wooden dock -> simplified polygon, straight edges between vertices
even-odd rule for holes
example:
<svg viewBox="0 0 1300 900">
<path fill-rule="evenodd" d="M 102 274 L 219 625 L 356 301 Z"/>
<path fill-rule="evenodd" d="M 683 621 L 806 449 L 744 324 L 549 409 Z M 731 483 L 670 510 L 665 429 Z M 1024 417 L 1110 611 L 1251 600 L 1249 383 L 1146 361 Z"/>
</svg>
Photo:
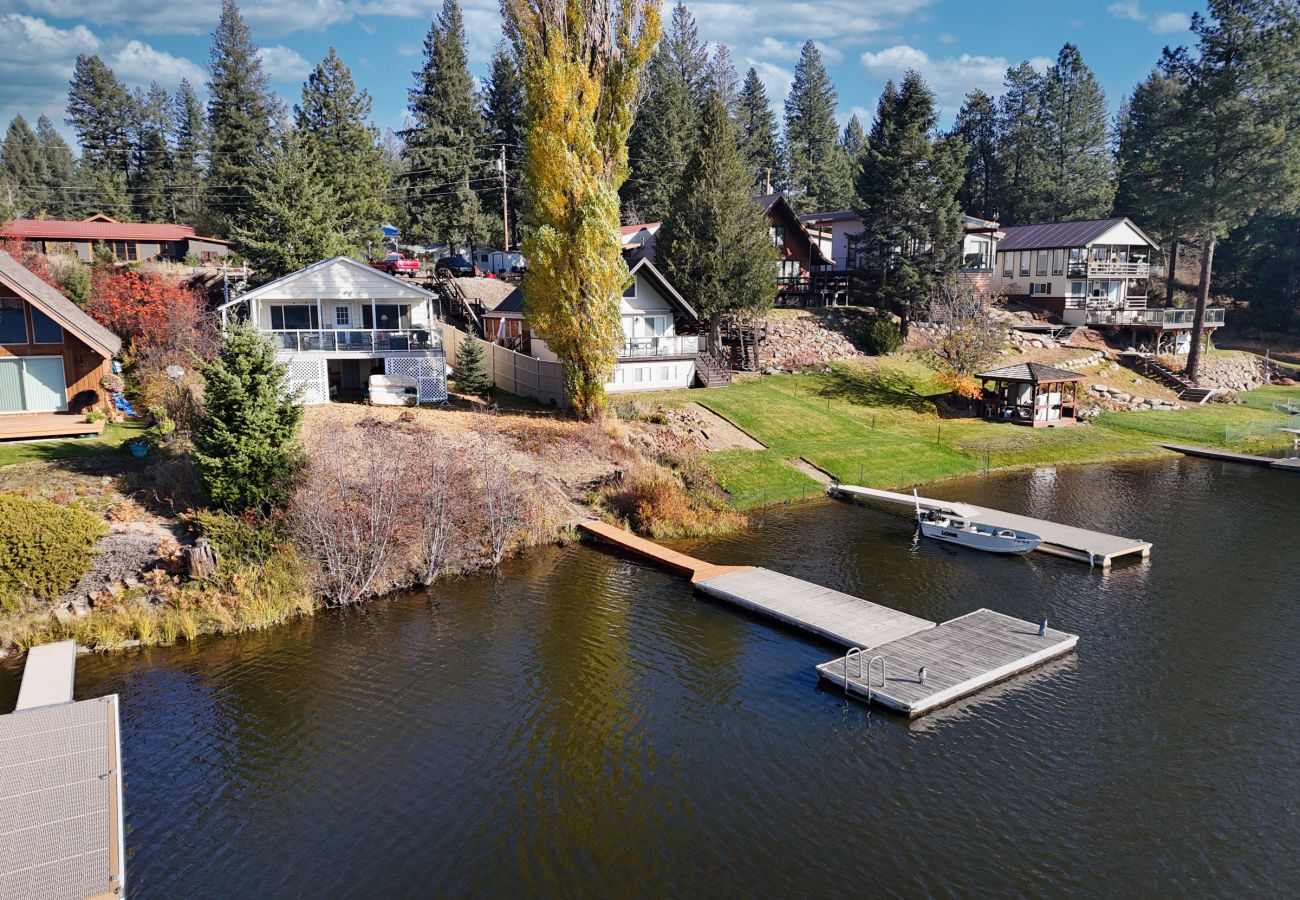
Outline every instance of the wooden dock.
<svg viewBox="0 0 1300 900">
<path fill-rule="evenodd" d="M 869 601 L 761 567 L 718 566 L 669 549 L 615 527 L 592 521 L 579 525 L 584 532 L 673 571 L 688 575 L 700 593 L 852 649 L 848 694 L 881 703 L 912 718 L 1073 650 L 1078 637 L 1050 629 L 1040 637 L 1038 625 L 984 609 L 940 625 Z M 816 667 L 822 678 L 844 684 L 843 658 Z M 868 692 L 867 661 L 875 659 L 875 671 L 880 672 L 880 656 L 884 658 L 886 677 Z M 915 676 L 922 665 L 928 669 L 923 683 Z M 863 673 L 858 676 L 859 650 Z"/>
<path fill-rule="evenodd" d="M 1161 443 L 1162 447 L 1186 455 L 1223 461 L 1265 466 L 1273 469 L 1300 473 L 1300 459 L 1292 458 L 1278 458 L 1255 455 L 1207 447 Z"/>
<path fill-rule="evenodd" d="M 856 653 L 816 666 L 821 678 L 845 688 L 846 658 L 848 673 L 846 692 L 868 702 L 877 702 L 911 719 L 1074 650 L 1078 637 L 1048 627 L 1041 636 L 1038 626 L 986 609 L 981 609 L 930 629 L 918 632 L 861 654 Z"/>
<path fill-rule="evenodd" d="M 1036 551 L 1105 567 L 1110 567 L 1115 559 L 1131 555 L 1149 556 L 1153 545 L 1141 540 L 1099 532 L 965 503 L 919 497 L 921 509 L 939 511 L 975 522 L 996 525 L 1037 535 L 1043 540 Z M 836 484 L 827 489 L 831 495 L 854 499 L 875 500 L 901 504 L 913 509 L 919 499 L 907 494 L 842 484 Z"/>
</svg>

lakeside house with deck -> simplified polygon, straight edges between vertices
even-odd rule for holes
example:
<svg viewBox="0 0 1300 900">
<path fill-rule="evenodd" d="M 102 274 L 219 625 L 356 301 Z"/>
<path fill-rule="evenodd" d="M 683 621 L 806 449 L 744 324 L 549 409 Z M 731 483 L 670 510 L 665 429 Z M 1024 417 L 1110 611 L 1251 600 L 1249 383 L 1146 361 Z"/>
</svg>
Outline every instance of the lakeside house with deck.
<svg viewBox="0 0 1300 900">
<path fill-rule="evenodd" d="M 188 257 L 194 257 L 205 263 L 217 261 L 229 254 L 229 242 L 218 238 L 199 236 L 192 226 L 169 223 L 123 223 L 102 214 L 97 214 L 82 220 L 25 219 L 11 220 L 0 227 L 0 239 L 22 240 L 31 244 L 40 252 L 47 255 L 74 254 L 84 262 L 92 262 L 95 247 L 101 243 L 121 262 L 131 263 L 152 260 L 182 262 Z"/>
<path fill-rule="evenodd" d="M 785 298 L 792 298 L 807 294 L 813 290 L 813 276 L 815 271 L 827 271 L 835 264 L 830 252 L 832 235 L 819 228 L 812 228 L 799 217 L 782 193 L 758 195 L 753 198 L 768 220 L 770 237 L 779 254 L 778 269 L 778 305 Z"/>
<path fill-rule="evenodd" d="M 446 364 L 440 323 L 436 317 L 437 297 L 429 291 L 350 258 L 341 256 L 324 260 L 242 294 L 219 307 L 224 325 L 236 318 L 243 319 L 274 343 L 278 358 L 287 363 L 289 384 L 302 390 L 305 404 L 320 404 L 350 394 L 360 398 L 373 374 L 416 379 L 420 403 L 441 402 L 447 398 Z"/>
<path fill-rule="evenodd" d="M 121 340 L 54 288 L 36 276 L 6 252 L 0 251 L 0 439 L 70 436 L 103 432 L 103 421 L 87 422 L 85 412 L 107 409 L 107 393 L 102 380 L 111 373 L 111 360 L 121 351 Z"/>
<path fill-rule="evenodd" d="M 1157 244 L 1125 216 L 1106 219 L 1006 227 L 998 245 L 992 279 L 993 292 L 1047 311 L 1069 325 L 1128 330 L 1135 344 L 1144 344 L 1155 352 L 1187 353 L 1190 347 L 1194 310 L 1148 307 L 1148 280 L 1162 271 L 1150 263 Z M 1223 308 L 1206 309 L 1205 328 L 1210 331 L 1224 325 Z"/>
</svg>

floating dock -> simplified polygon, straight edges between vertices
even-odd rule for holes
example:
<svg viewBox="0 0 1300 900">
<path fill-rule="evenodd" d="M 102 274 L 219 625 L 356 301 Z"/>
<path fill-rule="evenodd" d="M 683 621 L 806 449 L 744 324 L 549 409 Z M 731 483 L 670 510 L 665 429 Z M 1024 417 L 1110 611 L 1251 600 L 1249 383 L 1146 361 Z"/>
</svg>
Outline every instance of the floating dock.
<svg viewBox="0 0 1300 900">
<path fill-rule="evenodd" d="M 1223 461 L 1265 466 L 1273 469 L 1300 473 L 1300 458 L 1276 458 L 1242 453 L 1205 447 L 1162 443 L 1161 447 L 1187 455 Z M 1279 431 L 1289 431 L 1289 429 L 1279 429 Z"/>
<path fill-rule="evenodd" d="M 122 898 L 126 892 L 119 712 L 116 694 L 74 703 L 71 690 L 76 645 L 70 641 L 35 648 L 29 652 L 20 692 L 24 703 L 10 715 L 0 715 L 0 897 L 48 900 L 59 898 Z"/>
<path fill-rule="evenodd" d="M 840 484 L 828 488 L 828 494 L 855 499 L 867 499 L 903 504 L 913 509 L 918 502 L 921 508 L 945 513 L 975 522 L 995 525 L 1038 535 L 1042 540 L 1036 551 L 1110 568 L 1114 560 L 1131 555 L 1149 557 L 1153 544 L 1141 540 L 1094 531 L 960 502 L 939 500 L 883 490 Z"/>
<path fill-rule="evenodd" d="M 718 566 L 677 552 L 603 523 L 592 521 L 579 524 L 582 531 L 672 571 L 688 575 L 700 593 L 807 632 L 849 649 L 847 694 L 882 705 L 913 718 L 1073 650 L 1078 637 L 1048 628 L 1041 635 L 1039 625 L 983 609 L 941 625 L 844 593 L 760 567 Z M 844 657 L 816 667 L 821 678 L 845 686 Z M 872 688 L 869 672 L 879 672 L 883 660 L 885 673 Z M 924 665 L 924 680 L 918 675 Z"/>
</svg>

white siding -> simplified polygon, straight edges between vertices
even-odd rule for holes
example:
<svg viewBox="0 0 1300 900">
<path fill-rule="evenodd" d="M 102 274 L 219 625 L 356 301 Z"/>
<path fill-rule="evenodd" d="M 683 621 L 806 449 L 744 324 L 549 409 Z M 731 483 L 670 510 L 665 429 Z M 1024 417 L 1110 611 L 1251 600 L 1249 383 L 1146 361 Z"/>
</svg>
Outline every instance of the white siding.
<svg viewBox="0 0 1300 900">
<path fill-rule="evenodd" d="M 1120 223 L 1107 231 L 1089 245 L 1149 245 L 1146 239 L 1126 223 Z"/>
<path fill-rule="evenodd" d="M 695 373 L 694 362 L 688 358 L 663 362 L 654 360 L 625 362 L 617 364 L 613 380 L 605 386 L 608 393 L 663 390 L 688 387 L 692 384 Z"/>
<path fill-rule="evenodd" d="M 353 261 L 335 260 L 331 264 L 295 277 L 290 276 L 263 292 L 257 292 L 254 301 L 289 300 L 300 300 L 320 298 L 331 299 L 373 298 L 380 301 L 405 300 L 412 303 L 423 302 L 429 295 L 415 287 L 387 277 L 366 265 Z"/>
</svg>

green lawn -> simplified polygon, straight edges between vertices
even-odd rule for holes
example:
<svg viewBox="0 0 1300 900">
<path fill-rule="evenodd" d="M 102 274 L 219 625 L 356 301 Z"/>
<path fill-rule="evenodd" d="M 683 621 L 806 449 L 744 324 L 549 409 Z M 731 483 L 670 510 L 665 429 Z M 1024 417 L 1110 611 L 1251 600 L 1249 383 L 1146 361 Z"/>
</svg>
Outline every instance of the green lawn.
<svg viewBox="0 0 1300 900">
<path fill-rule="evenodd" d="M 738 507 L 744 507 L 799 498 L 818 490 L 816 482 L 789 464 L 788 459 L 801 456 L 846 482 L 878 487 L 900 487 L 990 469 L 1057 463 L 1078 463 L 1164 454 L 1154 443 L 1160 440 L 1208 444 L 1224 444 L 1225 429 L 1270 419 L 1271 402 L 1252 397 L 1252 406 L 1215 405 L 1176 412 L 1106 413 L 1100 423 L 1060 429 L 1035 429 L 968 418 L 943 418 L 935 401 L 943 392 L 933 381 L 933 373 L 914 358 L 898 357 L 871 364 L 838 364 L 831 375 L 781 375 L 741 381 L 723 390 L 668 392 L 638 397 L 647 408 L 698 402 L 730 420 L 768 446 L 766 451 L 729 451 L 708 455 L 716 476 Z M 1271 395 L 1300 397 L 1300 388 L 1267 389 Z"/>
<path fill-rule="evenodd" d="M 146 426 L 141 423 L 110 424 L 106 425 L 103 435 L 93 438 L 77 438 L 32 442 L 0 442 L 0 466 L 35 460 L 50 460 L 73 459 L 115 453 L 127 453 L 121 445 L 126 441 L 142 433 Z"/>
</svg>

